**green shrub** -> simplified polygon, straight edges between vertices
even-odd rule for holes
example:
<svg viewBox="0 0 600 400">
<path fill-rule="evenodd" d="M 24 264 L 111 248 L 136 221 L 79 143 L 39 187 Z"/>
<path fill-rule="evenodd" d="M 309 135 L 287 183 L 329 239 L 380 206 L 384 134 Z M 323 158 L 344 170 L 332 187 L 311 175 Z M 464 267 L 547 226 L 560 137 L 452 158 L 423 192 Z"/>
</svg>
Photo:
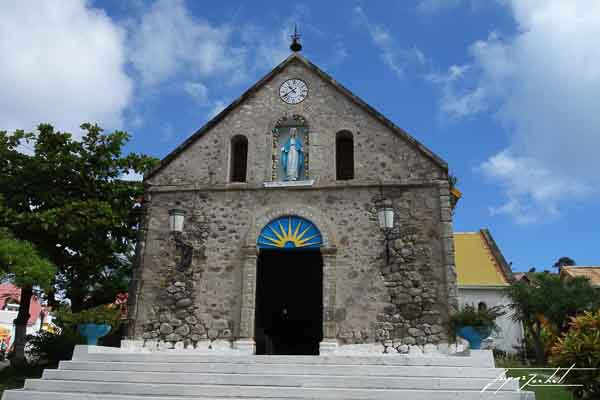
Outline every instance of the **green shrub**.
<svg viewBox="0 0 600 400">
<path fill-rule="evenodd" d="M 121 322 L 121 309 L 107 305 L 102 305 L 100 306 L 84 310 L 77 313 L 72 313 L 69 311 L 58 311 L 57 314 L 58 324 L 62 327 L 74 331 L 76 330 L 78 325 L 83 324 L 106 324 L 111 326 L 112 330 L 116 330 L 119 326 Z"/>
<path fill-rule="evenodd" d="M 600 399 L 600 310 L 593 312 L 587 312 L 571 319 L 568 331 L 559 338 L 552 349 L 550 360 L 554 366 L 568 368 L 574 365 L 578 368 L 591 368 L 588 370 L 571 370 L 565 379 L 571 384 L 579 384 L 583 386 L 573 388 L 575 395 L 582 399 Z"/>
<path fill-rule="evenodd" d="M 476 306 L 467 304 L 459 311 L 451 316 L 449 322 L 449 334 L 450 340 L 455 340 L 459 328 L 465 326 L 470 326 L 483 332 L 487 331 L 492 332 L 497 332 L 499 328 L 495 321 L 500 316 L 505 314 L 503 306 L 497 306 L 479 310 L 474 307 Z"/>
<path fill-rule="evenodd" d="M 63 360 L 71 360 L 75 345 L 84 343 L 84 339 L 75 333 L 68 330 L 55 333 L 43 331 L 36 335 L 30 335 L 26 336 L 30 358 L 36 363 L 45 364 L 55 364 Z"/>
<path fill-rule="evenodd" d="M 91 323 L 100 324 L 106 324 L 110 325 L 112 331 L 117 331 L 121 323 L 121 309 L 108 305 L 104 305 L 93 308 L 87 309 L 77 313 L 73 313 L 68 310 L 59 310 L 55 312 L 55 318 L 54 322 L 59 328 L 58 332 L 54 333 L 43 331 L 36 335 L 28 335 L 27 340 L 29 350 L 30 358 L 38 362 L 57 363 L 58 361 L 71 359 L 75 345 L 80 344 L 85 344 L 85 340 L 78 333 L 77 327 L 81 324 Z"/>
</svg>

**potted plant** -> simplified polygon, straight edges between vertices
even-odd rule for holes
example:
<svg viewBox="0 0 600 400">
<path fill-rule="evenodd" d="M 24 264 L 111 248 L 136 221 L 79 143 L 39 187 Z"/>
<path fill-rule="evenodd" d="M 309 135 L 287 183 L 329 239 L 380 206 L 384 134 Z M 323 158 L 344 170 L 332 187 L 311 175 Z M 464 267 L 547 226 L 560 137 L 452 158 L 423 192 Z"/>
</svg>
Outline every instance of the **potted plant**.
<svg viewBox="0 0 600 400">
<path fill-rule="evenodd" d="M 465 305 L 462 309 L 450 317 L 449 326 L 449 336 L 454 339 L 458 336 L 462 337 L 468 341 L 471 349 L 480 349 L 482 340 L 490 336 L 493 332 L 497 332 L 499 328 L 495 321 L 500 316 L 505 314 L 503 306 L 497 306 L 489 308 L 482 308 L 476 309 L 474 305 Z"/>
<path fill-rule="evenodd" d="M 103 305 L 93 308 L 87 309 L 77 313 L 62 313 L 60 316 L 64 323 L 76 329 L 78 333 L 86 339 L 88 345 L 98 345 L 98 339 L 107 335 L 112 329 L 116 329 L 120 323 L 121 309 Z"/>
</svg>

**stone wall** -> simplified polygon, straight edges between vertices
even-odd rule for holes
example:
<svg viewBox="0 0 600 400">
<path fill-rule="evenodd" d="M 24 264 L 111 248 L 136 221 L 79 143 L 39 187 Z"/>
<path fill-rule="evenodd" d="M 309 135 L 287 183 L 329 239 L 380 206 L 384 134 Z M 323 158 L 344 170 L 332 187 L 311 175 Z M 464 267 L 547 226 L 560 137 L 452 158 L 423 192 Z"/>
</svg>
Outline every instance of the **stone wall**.
<svg viewBox="0 0 600 400">
<path fill-rule="evenodd" d="M 384 188 L 385 196 L 392 199 L 401 236 L 391 244 L 391 264 L 385 264 L 383 237 L 378 225 L 375 205 L 381 193 L 379 187 L 367 187 L 316 189 L 223 190 L 172 192 L 152 192 L 146 207 L 149 229 L 146 235 L 142 269 L 138 271 L 137 306 L 135 336 L 150 340 L 183 341 L 190 344 L 207 339 L 231 339 L 240 336 L 241 295 L 243 279 L 244 249 L 255 243 L 257 233 L 264 222 L 260 217 L 275 207 L 282 214 L 286 210 L 313 209 L 313 221 L 323 232 L 335 263 L 335 305 L 332 312 L 336 338 L 343 344 L 357 344 L 379 342 L 389 345 L 438 343 L 446 338 L 443 329 L 448 313 L 448 294 L 450 289 L 446 280 L 442 226 L 440 222 L 440 187 L 435 185 L 409 186 L 392 185 Z M 187 215 L 183 235 L 175 237 L 168 229 L 168 209 L 183 208 Z"/>
</svg>

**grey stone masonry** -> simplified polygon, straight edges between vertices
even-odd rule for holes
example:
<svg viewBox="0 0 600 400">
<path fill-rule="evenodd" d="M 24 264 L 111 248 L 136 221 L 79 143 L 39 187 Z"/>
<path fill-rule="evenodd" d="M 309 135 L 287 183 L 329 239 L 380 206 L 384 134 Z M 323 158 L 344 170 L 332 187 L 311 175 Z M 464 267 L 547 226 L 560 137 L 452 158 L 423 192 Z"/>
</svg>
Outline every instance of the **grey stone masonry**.
<svg viewBox="0 0 600 400">
<path fill-rule="evenodd" d="M 449 313 L 456 309 L 457 295 L 452 236 L 452 214 L 446 164 L 413 139 L 301 56 L 293 55 L 285 61 L 218 116 L 169 155 L 156 170 L 147 176 L 142 235 L 130 298 L 130 337 L 137 339 L 183 343 L 185 347 L 194 348 L 201 342 L 254 338 L 256 292 L 257 237 L 263 227 L 276 217 L 294 215 L 309 219 L 323 235 L 323 338 L 344 345 L 379 343 L 389 352 L 399 351 L 402 346 L 436 344 L 446 341 L 446 327 Z M 310 183 L 292 186 L 266 185 L 276 177 L 278 140 L 276 136 L 281 125 L 299 123 L 307 133 L 305 144 Z M 336 134 L 343 130 L 351 133 L 353 141 L 354 179 L 336 181 Z M 378 222 L 376 205 L 382 194 L 392 203 L 399 235 L 390 245 L 390 263 L 385 263 L 384 238 Z M 247 182 L 230 183 L 231 138 L 242 134 L 248 139 Z M 310 89 L 307 98 L 298 105 L 288 105 L 279 98 L 278 89 L 285 79 L 303 79 Z M 169 210 L 174 208 L 185 210 L 184 232 L 176 234 L 169 231 Z"/>
</svg>

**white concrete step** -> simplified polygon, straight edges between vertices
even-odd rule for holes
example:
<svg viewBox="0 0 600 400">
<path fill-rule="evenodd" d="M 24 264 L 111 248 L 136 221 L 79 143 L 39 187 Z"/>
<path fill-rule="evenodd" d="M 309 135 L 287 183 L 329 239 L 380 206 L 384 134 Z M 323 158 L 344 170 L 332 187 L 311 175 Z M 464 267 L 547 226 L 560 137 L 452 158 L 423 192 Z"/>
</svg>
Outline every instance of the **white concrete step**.
<svg viewBox="0 0 600 400">
<path fill-rule="evenodd" d="M 386 365 L 361 365 L 359 369 L 354 365 L 338 365 L 334 364 L 326 365 L 286 364 L 239 364 L 231 360 L 227 363 L 172 363 L 154 362 L 150 363 L 134 362 L 102 362 L 80 361 L 62 361 L 59 366 L 60 370 L 107 371 L 158 372 L 222 373 L 241 374 L 256 374 L 279 375 L 285 374 L 308 375 L 376 376 L 437 377 L 492 378 L 500 376 L 502 370 L 494 368 L 454 367 L 436 366 L 408 366 Z"/>
<path fill-rule="evenodd" d="M 286 364 L 327 365 L 386 365 L 409 366 L 435 366 L 458 367 L 464 366 L 493 367 L 493 359 L 491 364 L 485 360 L 480 360 L 473 357 L 462 356 L 446 357 L 428 357 L 424 356 L 414 357 L 395 355 L 384 356 L 380 355 L 376 356 L 236 356 L 231 356 L 199 354 L 179 352 L 132 353 L 106 352 L 93 353 L 75 352 L 73 361 L 120 362 L 140 362 L 149 363 L 153 362 L 172 363 L 223 363 L 234 362 L 238 364 Z"/>
<path fill-rule="evenodd" d="M 106 399 L 113 394 L 115 399 L 124 400 L 150 399 L 181 400 L 214 398 L 219 400 L 228 399 L 245 399 L 249 398 L 266 399 L 320 399 L 327 400 L 331 399 L 362 400 L 396 400 L 400 399 L 421 400 L 515 400 L 532 399 L 524 393 L 503 391 L 498 393 L 490 392 L 455 390 L 436 391 L 426 390 L 372 389 L 277 387 L 251 386 L 228 386 L 160 384 L 85 383 L 74 381 L 62 381 L 28 380 L 25 389 L 21 393 L 32 391 L 61 393 L 60 397 L 49 397 L 56 400 L 83 399 L 87 400 Z M 16 391 L 11 391 L 3 400 L 15 400 L 28 399 L 33 400 L 31 396 L 15 397 Z M 66 392 L 77 397 L 68 397 L 62 394 Z"/>
<path fill-rule="evenodd" d="M 46 370 L 42 379 L 26 381 L 25 389 L 6 391 L 1 400 L 140 400 L 144 399 L 161 400 L 248 400 L 257 399 L 383 400 L 534 400 L 533 393 L 519 392 L 517 382 L 509 382 L 496 393 L 491 389 L 499 388 L 500 382 L 484 393 L 480 390 L 504 372 L 495 368 L 491 352 L 476 351 L 470 356 L 390 356 L 386 355 L 366 356 L 254 356 L 207 354 L 188 352 L 129 353 L 109 348 L 80 346 L 75 351 L 74 361 L 62 362 L 57 370 Z"/>
<path fill-rule="evenodd" d="M 83 381 L 87 386 L 89 382 L 141 383 L 190 385 L 189 390 L 203 391 L 202 385 L 262 386 L 322 388 L 399 389 L 435 390 L 481 390 L 493 380 L 489 378 L 470 378 L 410 377 L 398 376 L 388 377 L 354 376 L 310 375 L 289 375 L 241 374 L 161 373 L 110 371 L 91 371 L 47 370 L 42 378 L 48 380 Z M 489 389 L 512 390 L 518 390 L 518 384 L 515 380 L 506 382 L 498 382 Z"/>
<path fill-rule="evenodd" d="M 508 393 L 504 392 L 496 394 L 473 392 L 447 392 L 407 391 L 397 391 L 392 398 L 395 400 L 499 400 L 535 400 L 533 393 L 529 392 L 515 393 Z M 23 390 L 17 391 L 12 390 L 2 399 L 7 400 L 46 400 L 50 399 L 55 400 L 149 400 L 150 398 L 145 396 L 114 395 L 102 394 L 63 393 L 55 392 L 32 392 Z M 238 400 L 241 398 L 213 397 L 189 397 L 160 396 L 151 398 L 151 400 Z M 290 400 L 299 398 L 283 397 L 272 397 L 268 400 Z M 243 400 L 264 400 L 264 398 L 243 397 Z M 349 398 L 347 397 L 342 397 L 342 392 L 336 399 L 341 400 Z M 361 400 L 371 400 L 376 398 L 370 397 L 365 397 Z"/>
</svg>

